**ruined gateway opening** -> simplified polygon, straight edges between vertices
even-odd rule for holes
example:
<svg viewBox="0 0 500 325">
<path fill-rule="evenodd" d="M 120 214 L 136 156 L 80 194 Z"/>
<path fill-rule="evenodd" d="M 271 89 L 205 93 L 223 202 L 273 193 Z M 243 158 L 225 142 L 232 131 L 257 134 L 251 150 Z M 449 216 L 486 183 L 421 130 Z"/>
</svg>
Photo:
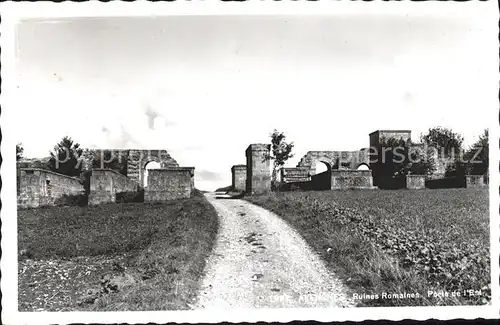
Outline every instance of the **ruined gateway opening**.
<svg viewBox="0 0 500 325">
<path fill-rule="evenodd" d="M 314 190 L 331 190 L 331 173 L 332 167 L 328 162 L 320 161 L 315 161 L 314 165 L 314 169 L 312 171 L 312 184 Z"/>
<path fill-rule="evenodd" d="M 143 187 L 147 187 L 148 177 L 148 170 L 153 169 L 160 169 L 161 167 L 160 163 L 159 163 L 155 161 L 149 161 L 145 166 L 143 183 Z"/>
<path fill-rule="evenodd" d="M 366 164 L 362 164 L 358 166 L 357 170 L 370 170 L 369 166 Z"/>
</svg>

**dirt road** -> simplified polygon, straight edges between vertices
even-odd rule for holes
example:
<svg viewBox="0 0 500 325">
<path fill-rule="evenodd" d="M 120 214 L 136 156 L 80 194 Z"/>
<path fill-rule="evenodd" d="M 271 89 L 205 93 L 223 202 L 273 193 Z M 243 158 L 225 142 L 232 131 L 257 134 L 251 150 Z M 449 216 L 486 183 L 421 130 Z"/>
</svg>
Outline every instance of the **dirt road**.
<svg viewBox="0 0 500 325">
<path fill-rule="evenodd" d="M 341 282 L 327 270 L 319 258 L 296 232 L 276 215 L 262 208 L 243 200 L 235 199 L 216 199 L 214 194 L 210 193 L 205 195 L 220 215 L 220 226 L 217 243 L 207 265 L 207 270 L 195 308 L 267 308 L 304 307 L 349 307 L 354 305 Z"/>
</svg>

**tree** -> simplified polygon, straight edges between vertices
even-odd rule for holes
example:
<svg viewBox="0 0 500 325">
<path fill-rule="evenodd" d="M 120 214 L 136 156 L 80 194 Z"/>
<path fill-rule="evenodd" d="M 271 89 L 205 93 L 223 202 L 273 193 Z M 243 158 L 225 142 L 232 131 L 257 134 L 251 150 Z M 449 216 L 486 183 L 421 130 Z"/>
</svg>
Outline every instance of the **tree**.
<svg viewBox="0 0 500 325">
<path fill-rule="evenodd" d="M 17 145 L 16 143 L 16 161 L 20 161 L 23 157 L 24 150 L 23 145 L 22 143 L 18 143 Z"/>
<path fill-rule="evenodd" d="M 480 136 L 478 140 L 468 149 L 464 155 L 464 161 L 467 166 L 465 171 L 469 174 L 476 175 L 482 175 L 488 172 L 489 164 L 489 134 L 487 128 Z"/>
<path fill-rule="evenodd" d="M 122 153 L 108 150 L 97 150 L 92 152 L 93 158 L 92 164 L 92 168 L 102 168 L 111 169 L 115 170 L 124 175 L 128 174 L 127 173 L 127 159 L 121 159 L 120 154 Z"/>
<path fill-rule="evenodd" d="M 434 157 L 430 152 L 427 147 L 420 144 L 415 144 L 410 140 L 406 140 L 399 138 L 389 138 L 380 140 L 379 153 L 377 163 L 373 165 L 376 169 L 377 184 L 380 188 L 393 189 L 405 187 L 407 175 L 423 175 L 427 176 L 432 174 L 436 168 Z"/>
<path fill-rule="evenodd" d="M 435 171 L 436 167 L 435 161 L 428 148 L 414 144 L 411 140 L 406 140 L 394 138 L 389 138 L 389 139 L 382 141 L 382 159 L 379 172 L 382 177 L 386 179 L 393 178 L 403 178 L 410 174 L 419 175 L 430 175 Z"/>
<path fill-rule="evenodd" d="M 446 177 L 460 177 L 464 175 L 465 169 L 465 165 L 461 162 L 463 154 L 462 146 L 464 138 L 459 134 L 454 132 L 450 129 L 438 126 L 439 127 L 430 128 L 427 134 L 421 136 L 422 142 L 429 147 L 437 149 L 438 158 L 440 165 L 444 165 L 444 170 L 439 170 L 444 173 Z"/>
<path fill-rule="evenodd" d="M 269 160 L 273 160 L 273 168 L 272 172 L 271 185 L 274 190 L 277 185 L 277 175 L 279 170 L 286 162 L 289 158 L 293 157 L 292 150 L 294 146 L 293 142 L 289 143 L 285 141 L 286 137 L 283 132 L 280 132 L 275 129 L 270 135 L 271 141 L 271 153 L 266 155 L 263 159 Z"/>
<path fill-rule="evenodd" d="M 82 155 L 83 151 L 78 143 L 75 143 L 70 137 L 66 136 L 54 147 L 54 151 L 50 152 L 49 169 L 55 172 L 69 176 L 80 176 L 82 169 L 82 164 L 80 160 L 80 156 Z"/>
<path fill-rule="evenodd" d="M 439 127 L 430 128 L 427 134 L 421 136 L 421 141 L 426 144 L 430 147 L 434 147 L 443 153 L 447 157 L 455 157 L 459 155 L 462 148 L 463 141 L 463 137 L 459 134 L 454 132 L 450 129 L 438 126 Z"/>
</svg>

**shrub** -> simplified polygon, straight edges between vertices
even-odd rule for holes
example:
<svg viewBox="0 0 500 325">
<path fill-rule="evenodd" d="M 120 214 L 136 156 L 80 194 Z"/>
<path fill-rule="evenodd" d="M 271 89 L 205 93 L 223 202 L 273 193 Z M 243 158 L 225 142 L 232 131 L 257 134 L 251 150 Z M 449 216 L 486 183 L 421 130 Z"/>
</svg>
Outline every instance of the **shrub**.
<svg viewBox="0 0 500 325">
<path fill-rule="evenodd" d="M 84 194 L 74 195 L 66 195 L 66 194 L 54 200 L 54 204 L 57 206 L 87 206 L 88 204 L 88 195 Z"/>
<path fill-rule="evenodd" d="M 406 177 L 394 177 L 390 178 L 381 178 L 378 182 L 378 187 L 381 189 L 392 189 L 390 190 L 398 189 L 402 189 L 406 187 L 405 178 Z"/>
<path fill-rule="evenodd" d="M 116 201 L 116 202 L 123 203 L 139 203 L 144 202 L 144 189 L 142 189 L 138 191 L 129 191 L 116 193 L 115 197 Z"/>
<path fill-rule="evenodd" d="M 460 177 L 456 176 L 458 177 L 447 177 L 439 179 L 432 179 L 426 180 L 425 184 L 427 188 L 433 189 L 437 189 L 442 188 L 442 189 L 449 188 L 460 188 L 465 187 L 465 179 L 464 177 Z"/>
</svg>

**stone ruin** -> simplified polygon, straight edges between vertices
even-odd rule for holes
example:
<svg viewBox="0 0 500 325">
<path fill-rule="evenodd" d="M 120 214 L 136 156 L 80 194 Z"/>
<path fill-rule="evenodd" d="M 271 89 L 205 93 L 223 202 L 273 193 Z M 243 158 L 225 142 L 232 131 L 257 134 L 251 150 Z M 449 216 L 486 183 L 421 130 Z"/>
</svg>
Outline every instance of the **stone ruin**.
<svg viewBox="0 0 500 325">
<path fill-rule="evenodd" d="M 357 151 L 310 151 L 306 153 L 295 167 L 284 167 L 280 171 L 278 180 L 283 190 L 301 189 L 307 190 L 377 189 L 384 181 L 384 177 L 380 174 L 382 149 L 380 150 L 384 141 L 388 139 L 400 139 L 407 141 L 411 139 L 411 130 L 378 130 L 369 134 L 370 148 L 364 148 Z M 252 194 L 268 193 L 271 189 L 271 172 L 270 161 L 263 158 L 270 152 L 270 145 L 264 144 L 251 144 L 246 151 L 247 165 L 235 165 L 231 167 L 232 177 L 232 190 Z M 445 177 L 445 171 L 452 161 L 444 157 L 438 158 L 435 151 L 434 160 L 436 164 L 436 171 L 431 175 L 407 175 L 403 187 L 410 189 L 421 189 L 426 187 L 427 179 L 439 181 Z M 471 187 L 478 188 L 485 187 L 484 177 L 480 175 L 467 175 L 464 180 L 463 187 Z M 326 165 L 327 170 L 321 173 L 316 173 L 316 162 L 320 162 Z M 415 150 L 422 150 L 424 144 L 414 144 Z M 371 148 L 377 148 L 374 153 Z"/>
<path fill-rule="evenodd" d="M 190 197 L 194 189 L 194 167 L 169 167 L 171 168 L 159 169 L 150 169 L 148 175 L 148 185 L 145 192 L 145 202 L 159 202 L 182 198 L 186 198 Z"/>
<path fill-rule="evenodd" d="M 68 176 L 39 168 L 18 168 L 18 208 L 32 208 L 55 205 L 65 196 L 88 195 L 88 205 L 94 205 L 103 203 L 118 202 L 117 198 L 129 197 L 139 197 L 142 191 L 144 195 L 144 202 L 160 202 L 191 197 L 194 190 L 194 167 L 180 167 L 166 150 L 140 150 L 136 149 L 118 150 L 86 150 L 81 158 L 84 172 L 80 178 Z M 146 165 L 153 161 L 160 164 L 160 169 L 148 169 L 147 187 L 145 183 Z M 116 168 L 98 168 L 105 167 L 103 163 L 101 167 L 96 161 L 104 162 Z M 88 174 L 88 188 L 85 188 L 85 179 L 84 174 Z"/>
<path fill-rule="evenodd" d="M 271 187 L 270 161 L 264 157 L 270 152 L 270 144 L 251 144 L 246 150 L 246 183 L 246 193 L 253 194 L 260 194 L 270 192 Z"/>
<path fill-rule="evenodd" d="M 245 165 L 235 165 L 231 167 L 232 177 L 232 184 L 231 189 L 234 191 L 238 192 L 242 192 L 246 190 L 246 184 L 247 166 Z"/>
<path fill-rule="evenodd" d="M 23 168 L 18 171 L 19 175 L 19 179 L 17 201 L 19 207 L 26 208 L 28 207 L 33 208 L 44 206 L 56 205 L 58 199 L 65 195 L 80 195 L 85 192 L 80 179 L 56 173 L 49 170 L 37 168 Z"/>
</svg>

